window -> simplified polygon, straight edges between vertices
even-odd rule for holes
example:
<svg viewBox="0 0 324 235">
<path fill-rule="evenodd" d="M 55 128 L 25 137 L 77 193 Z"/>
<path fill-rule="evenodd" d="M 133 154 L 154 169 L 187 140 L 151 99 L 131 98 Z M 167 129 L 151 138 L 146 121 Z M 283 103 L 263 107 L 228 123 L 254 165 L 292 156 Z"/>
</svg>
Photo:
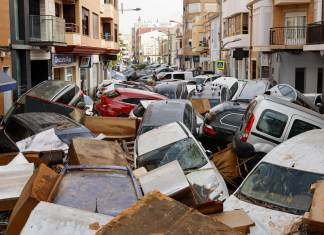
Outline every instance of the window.
<svg viewBox="0 0 324 235">
<path fill-rule="evenodd" d="M 118 0 L 114 0 L 114 6 L 117 10 L 118 6 Z"/>
<path fill-rule="evenodd" d="M 114 36 L 115 42 L 118 42 L 118 26 L 119 25 L 115 24 L 114 31 Z"/>
<path fill-rule="evenodd" d="M 6 126 L 5 131 L 12 141 L 17 142 L 27 138 L 32 135 L 32 134 L 25 126 L 21 125 L 16 121 L 14 120 L 10 120 Z M 17 131 L 18 130 L 20 131 Z"/>
<path fill-rule="evenodd" d="M 224 37 L 234 36 L 237 35 L 244 34 L 248 34 L 248 13 L 240 13 L 225 19 L 224 20 Z"/>
<path fill-rule="evenodd" d="M 93 38 L 98 39 L 99 39 L 99 18 L 97 14 L 93 13 Z"/>
<path fill-rule="evenodd" d="M 83 35 L 87 35 L 88 37 L 89 33 L 89 10 L 85 9 L 87 8 L 82 8 L 82 31 Z"/>
<path fill-rule="evenodd" d="M 143 99 L 137 98 L 130 98 L 128 99 L 121 100 L 125 103 L 136 105 L 139 105 L 141 100 Z"/>
<path fill-rule="evenodd" d="M 305 132 L 316 129 L 320 129 L 319 127 L 314 125 L 301 120 L 295 120 L 292 127 L 288 137 L 288 139 L 298 135 Z"/>
<path fill-rule="evenodd" d="M 243 121 L 243 116 L 245 115 L 238 113 L 226 113 L 224 117 L 220 119 L 221 124 L 226 125 L 233 126 L 237 128 L 239 128 L 241 125 Z"/>
<path fill-rule="evenodd" d="M 172 77 L 172 75 L 170 74 L 168 74 L 164 76 L 164 79 L 171 79 Z"/>
<path fill-rule="evenodd" d="M 73 81 L 73 68 L 72 67 L 68 67 L 67 69 L 66 67 L 66 72 L 65 81 L 71 81 L 69 82 Z"/>
<path fill-rule="evenodd" d="M 272 110 L 267 110 L 265 111 L 264 111 L 257 126 L 257 130 L 258 130 L 269 135 L 273 136 L 279 139 L 282 135 L 288 120 L 288 116 Z"/>
<path fill-rule="evenodd" d="M 183 74 L 174 74 L 174 79 L 184 80 L 185 79 L 185 75 Z"/>
<path fill-rule="evenodd" d="M 70 90 L 62 95 L 56 102 L 64 104 L 69 104 L 75 96 L 76 94 L 76 88 L 74 88 Z"/>
<path fill-rule="evenodd" d="M 201 12 L 201 3 L 190 3 L 192 4 L 188 4 L 188 10 L 189 14 L 197 13 Z"/>
<path fill-rule="evenodd" d="M 207 13 L 212 12 L 217 12 L 218 8 L 218 4 L 216 3 L 206 3 L 205 6 L 205 12 L 209 12 Z"/>
<path fill-rule="evenodd" d="M 57 17 L 61 17 L 61 5 L 59 3 L 55 3 L 55 16 Z"/>
</svg>

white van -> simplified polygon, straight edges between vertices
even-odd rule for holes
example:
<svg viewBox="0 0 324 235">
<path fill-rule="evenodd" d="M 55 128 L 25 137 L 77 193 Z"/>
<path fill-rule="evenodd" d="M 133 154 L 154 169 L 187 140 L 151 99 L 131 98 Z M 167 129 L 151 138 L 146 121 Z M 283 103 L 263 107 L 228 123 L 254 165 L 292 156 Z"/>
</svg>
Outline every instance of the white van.
<svg viewBox="0 0 324 235">
<path fill-rule="evenodd" d="M 190 71 L 179 71 L 175 72 L 170 72 L 164 73 L 160 78 L 158 74 L 158 79 L 161 80 L 179 80 L 192 81 L 193 77 L 193 73 Z"/>
</svg>

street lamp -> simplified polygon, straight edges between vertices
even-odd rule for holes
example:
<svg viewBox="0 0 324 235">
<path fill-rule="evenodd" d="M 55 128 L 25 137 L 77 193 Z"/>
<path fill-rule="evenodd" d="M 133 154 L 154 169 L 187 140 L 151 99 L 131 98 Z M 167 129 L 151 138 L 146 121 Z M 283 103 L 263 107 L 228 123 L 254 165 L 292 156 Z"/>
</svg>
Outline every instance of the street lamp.
<svg viewBox="0 0 324 235">
<path fill-rule="evenodd" d="M 240 38 L 236 38 L 238 39 L 235 39 L 231 41 L 224 43 L 222 42 L 224 41 L 220 41 L 220 48 L 219 55 L 219 59 L 221 59 L 221 56 L 222 52 L 227 45 L 231 43 L 237 42 L 243 40 Z"/>
<path fill-rule="evenodd" d="M 168 21 L 171 23 L 176 23 L 182 25 L 183 25 L 183 23 L 173 20 Z"/>
<path fill-rule="evenodd" d="M 140 11 L 143 9 L 139 8 L 128 9 L 124 9 L 124 6 L 122 2 L 121 5 L 121 10 L 119 10 L 123 13 L 122 14 L 126 11 Z"/>
</svg>

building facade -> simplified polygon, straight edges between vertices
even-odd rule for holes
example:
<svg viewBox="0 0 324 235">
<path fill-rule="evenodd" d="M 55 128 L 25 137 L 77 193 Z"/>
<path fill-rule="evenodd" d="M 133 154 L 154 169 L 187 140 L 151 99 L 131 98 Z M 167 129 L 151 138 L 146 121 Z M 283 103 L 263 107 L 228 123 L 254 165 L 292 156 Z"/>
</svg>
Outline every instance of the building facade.
<svg viewBox="0 0 324 235">
<path fill-rule="evenodd" d="M 214 0 L 183 0 L 183 7 L 184 10 L 183 15 L 183 49 L 182 53 L 184 58 L 184 63 L 182 67 L 186 69 L 192 69 L 200 67 L 200 53 L 194 49 L 193 41 L 198 41 L 198 45 L 201 40 L 200 39 L 202 28 L 200 25 L 202 16 L 207 13 L 216 13 L 218 10 L 218 3 Z M 193 26 L 196 21 L 195 29 L 193 29 Z"/>
<path fill-rule="evenodd" d="M 1 2 L 0 9 L 0 23 L 1 21 L 0 28 L 0 71 L 1 71 L 9 75 L 11 75 L 11 68 L 12 70 L 11 62 L 10 43 L 10 32 L 9 9 L 9 0 L 4 0 Z M 5 92 L 0 92 L 0 115 L 4 115 L 7 110 L 11 107 L 12 103 L 12 93 L 11 91 L 7 91 Z"/>
<path fill-rule="evenodd" d="M 104 77 L 110 61 L 117 59 L 118 50 L 118 0 L 31 0 L 25 1 L 17 0 L 10 1 L 11 37 L 12 48 L 13 74 L 18 82 L 18 96 L 30 88 L 45 80 L 52 79 L 71 81 L 76 82 L 82 88 L 85 93 L 92 95 L 95 87 Z"/>
<path fill-rule="evenodd" d="M 225 59 L 226 64 L 225 69 L 225 74 L 231 76 L 236 77 L 240 79 L 248 79 L 249 63 L 249 43 L 250 39 L 249 34 L 249 12 L 247 8 L 248 0 L 243 0 L 239 1 L 233 0 L 222 0 L 222 39 L 221 44 L 222 58 L 220 59 Z"/>
</svg>

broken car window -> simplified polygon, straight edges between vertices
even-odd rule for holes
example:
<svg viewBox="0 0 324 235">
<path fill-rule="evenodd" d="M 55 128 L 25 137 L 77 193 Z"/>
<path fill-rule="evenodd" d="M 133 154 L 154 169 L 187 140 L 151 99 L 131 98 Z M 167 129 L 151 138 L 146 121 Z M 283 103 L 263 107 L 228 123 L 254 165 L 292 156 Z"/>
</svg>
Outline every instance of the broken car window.
<svg viewBox="0 0 324 235">
<path fill-rule="evenodd" d="M 239 191 L 238 196 L 242 201 L 246 199 L 254 204 L 264 206 L 272 209 L 286 212 L 294 214 L 301 215 L 308 211 L 311 205 L 313 196 L 310 191 L 311 185 L 319 180 L 324 180 L 324 175 L 317 174 L 278 166 L 268 163 L 261 163 L 247 179 Z M 244 196 L 241 199 L 240 195 Z"/>
<path fill-rule="evenodd" d="M 198 169 L 202 167 L 208 163 L 206 159 L 195 142 L 191 138 L 187 138 L 155 150 L 150 152 L 143 155 L 138 158 L 138 167 L 145 167 L 149 171 L 155 169 L 175 160 L 178 160 L 181 166 L 184 171 L 189 170 Z"/>
</svg>

